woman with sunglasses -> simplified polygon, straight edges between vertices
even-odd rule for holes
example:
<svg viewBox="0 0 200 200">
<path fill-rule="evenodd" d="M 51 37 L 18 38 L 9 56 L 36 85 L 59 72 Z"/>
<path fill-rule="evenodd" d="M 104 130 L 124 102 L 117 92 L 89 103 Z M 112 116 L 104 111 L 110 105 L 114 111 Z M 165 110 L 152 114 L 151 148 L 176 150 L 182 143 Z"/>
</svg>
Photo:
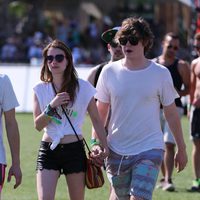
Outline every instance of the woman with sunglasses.
<svg viewBox="0 0 200 200">
<path fill-rule="evenodd" d="M 34 107 L 33 111 L 35 128 L 39 131 L 44 130 L 37 160 L 37 191 L 39 200 L 54 200 L 58 179 L 62 173 L 65 175 L 68 188 L 69 194 L 71 200 L 83 200 L 84 197 L 86 162 L 86 157 L 82 142 L 77 140 L 77 138 L 64 113 L 66 113 L 75 129 L 80 140 L 82 141 L 82 127 L 86 112 L 87 110 L 89 114 L 94 127 L 100 140 L 103 153 L 100 155 L 102 160 L 108 155 L 108 151 L 104 128 L 99 117 L 94 98 L 94 95 L 96 91 L 90 83 L 78 78 L 73 64 L 71 51 L 62 41 L 54 40 L 43 49 L 43 63 L 40 76 L 41 82 L 34 87 Z"/>
<path fill-rule="evenodd" d="M 177 151 L 175 155 L 175 162 L 178 172 L 184 169 L 187 162 L 186 148 L 184 141 L 179 117 L 175 108 L 174 100 L 178 95 L 174 87 L 169 71 L 164 67 L 146 58 L 145 53 L 151 48 L 153 41 L 153 35 L 147 22 L 141 18 L 130 17 L 123 21 L 120 30 L 116 33 L 115 40 L 121 44 L 124 55 L 124 59 L 111 63 L 104 67 L 100 75 L 97 85 L 97 93 L 95 96 L 97 99 L 98 110 L 103 121 L 106 121 L 106 116 L 110 106 L 112 111 L 109 123 L 107 141 L 111 152 L 106 160 L 106 165 L 107 175 L 112 187 L 112 191 L 110 196 L 110 200 L 122 199 L 139 200 L 151 200 L 154 187 L 156 183 L 161 163 L 163 158 L 164 150 L 163 134 L 160 125 L 160 101 L 163 105 L 164 109 L 169 125 L 172 130 L 177 143 Z M 99 148 L 99 153 L 102 151 Z"/>
</svg>

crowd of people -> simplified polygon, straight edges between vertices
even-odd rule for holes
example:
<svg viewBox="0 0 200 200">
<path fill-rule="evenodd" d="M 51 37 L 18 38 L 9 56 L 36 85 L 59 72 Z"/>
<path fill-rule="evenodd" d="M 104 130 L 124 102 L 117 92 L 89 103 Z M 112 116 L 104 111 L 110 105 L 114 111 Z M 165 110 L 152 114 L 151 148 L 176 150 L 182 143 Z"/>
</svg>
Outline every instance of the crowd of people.
<svg viewBox="0 0 200 200">
<path fill-rule="evenodd" d="M 190 120 L 190 131 L 193 148 L 192 156 L 194 176 L 190 192 L 200 192 L 200 159 L 198 155 L 200 148 L 200 64 L 199 57 L 193 60 L 191 64 L 179 58 L 177 53 L 180 47 L 180 41 L 177 34 L 170 32 L 164 36 L 162 44 L 162 53 L 152 60 L 146 57 L 153 44 L 154 36 L 149 24 L 142 18 L 130 17 L 123 20 L 120 26 L 102 32 L 101 39 L 106 43 L 110 56 L 110 60 L 106 60 L 92 69 L 86 81 L 78 78 L 74 63 L 73 52 L 66 43 L 58 39 L 51 41 L 41 50 L 42 54 L 41 82 L 33 87 L 34 93 L 33 113 L 35 129 L 43 132 L 36 165 L 37 190 L 38 200 L 54 200 L 58 179 L 63 174 L 66 179 L 70 200 L 84 200 L 86 161 L 86 156 L 83 144 L 82 125 L 87 111 L 92 121 L 91 142 L 91 158 L 95 164 L 105 166 L 107 177 L 110 183 L 110 193 L 109 200 L 125 199 L 134 200 L 151 200 L 156 183 L 165 191 L 172 191 L 176 189 L 172 179 L 174 166 L 179 173 L 186 167 L 187 163 L 186 145 L 184 141 L 181 123 L 181 117 L 183 113 L 183 106 L 180 98 L 189 94 L 189 100 L 187 114 Z M 15 117 L 15 107 L 19 105 L 8 76 L 1 74 L 0 79 L 0 102 L 1 112 L 5 117 L 6 131 L 11 150 L 12 164 L 8 173 L 8 179 L 14 176 L 16 180 L 15 188 L 19 186 L 22 180 L 19 151 L 20 147 L 20 139 L 18 127 Z M 3 142 L 1 142 L 0 166 L 2 169 L 0 173 L 0 189 L 2 189 L 5 176 L 6 161 Z M 194 36 L 194 48 L 200 57 L 200 32 Z M 68 121 L 68 117 L 72 123 L 78 135 L 78 139 Z M 157 181 L 160 170 L 163 176 L 161 181 Z M 2 138 L 2 123 L 0 129 Z"/>
<path fill-rule="evenodd" d="M 78 21 L 74 19 L 69 19 L 65 18 L 65 19 L 54 20 L 52 27 L 51 33 L 47 33 L 47 31 L 40 29 L 34 31 L 30 33 L 22 34 L 14 33 L 2 39 L 0 45 L 0 62 L 15 63 L 31 63 L 32 59 L 42 60 L 42 50 L 49 40 L 58 39 L 64 42 L 71 49 L 73 57 L 74 64 L 96 64 L 105 58 L 106 54 L 106 49 L 103 43 L 100 38 L 100 34 L 108 25 L 99 25 L 93 17 L 91 19 L 86 27 L 82 30 L 80 29 L 80 25 Z"/>
</svg>

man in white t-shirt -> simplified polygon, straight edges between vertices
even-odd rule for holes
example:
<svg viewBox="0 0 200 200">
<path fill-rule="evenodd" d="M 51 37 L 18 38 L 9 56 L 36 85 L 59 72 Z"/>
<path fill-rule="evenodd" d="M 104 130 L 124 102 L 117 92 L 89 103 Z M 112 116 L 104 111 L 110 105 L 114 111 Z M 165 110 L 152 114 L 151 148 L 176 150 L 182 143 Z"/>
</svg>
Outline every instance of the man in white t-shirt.
<svg viewBox="0 0 200 200">
<path fill-rule="evenodd" d="M 7 177 L 8 183 L 13 175 L 15 178 L 15 182 L 14 189 L 18 187 L 21 183 L 22 177 L 22 175 L 20 167 L 20 138 L 19 134 L 18 125 L 15 116 L 15 108 L 19 105 L 14 92 L 13 89 L 12 85 L 7 75 L 0 74 L 0 118 L 1 116 L 0 123 L 0 195 L 2 189 L 5 177 L 6 159 L 6 155 L 4 146 L 3 141 L 3 136 L 2 117 L 4 113 L 5 123 L 5 127 L 10 148 L 12 163 L 8 173 L 8 179 Z"/>
<path fill-rule="evenodd" d="M 97 100 L 98 110 L 103 121 L 105 121 L 110 105 L 112 110 L 108 130 L 108 135 L 107 139 L 110 150 L 110 154 L 106 160 L 106 167 L 107 175 L 112 187 L 112 192 L 110 196 L 110 200 L 123 199 L 139 200 L 152 199 L 152 195 L 157 179 L 164 152 L 164 147 L 163 134 L 160 125 L 160 103 L 162 103 L 166 118 L 172 131 L 177 144 L 177 151 L 175 155 L 175 165 L 179 173 L 187 164 L 186 146 L 183 137 L 181 125 L 174 101 L 179 96 L 174 88 L 171 76 L 169 72 L 165 67 L 147 59 L 144 54 L 152 47 L 153 39 L 153 35 L 147 22 L 141 18 L 135 18 L 131 17 L 124 20 L 119 31 L 114 38 L 121 44 L 125 58 L 118 61 L 107 64 L 103 69 L 100 75 L 97 85 Z M 94 145 L 92 149 L 93 153 L 92 156 L 100 159 L 101 150 L 98 145 Z M 92 136 L 95 137 L 95 131 Z"/>
</svg>

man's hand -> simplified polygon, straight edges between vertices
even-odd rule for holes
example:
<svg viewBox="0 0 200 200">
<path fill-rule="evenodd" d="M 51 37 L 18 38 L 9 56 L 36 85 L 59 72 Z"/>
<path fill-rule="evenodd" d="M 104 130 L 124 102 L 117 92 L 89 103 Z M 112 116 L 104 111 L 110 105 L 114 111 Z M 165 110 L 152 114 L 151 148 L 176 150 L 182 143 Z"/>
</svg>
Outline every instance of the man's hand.
<svg viewBox="0 0 200 200">
<path fill-rule="evenodd" d="M 9 182 L 11 181 L 11 177 L 14 176 L 15 178 L 15 182 L 14 189 L 15 189 L 21 184 L 22 178 L 22 173 L 20 167 L 21 166 L 11 166 L 9 170 L 8 175 L 7 181 Z"/>
<path fill-rule="evenodd" d="M 180 172 L 185 168 L 188 161 L 186 150 L 178 150 L 175 155 L 174 159 L 175 163 L 175 166 L 177 170 L 177 172 Z"/>
</svg>

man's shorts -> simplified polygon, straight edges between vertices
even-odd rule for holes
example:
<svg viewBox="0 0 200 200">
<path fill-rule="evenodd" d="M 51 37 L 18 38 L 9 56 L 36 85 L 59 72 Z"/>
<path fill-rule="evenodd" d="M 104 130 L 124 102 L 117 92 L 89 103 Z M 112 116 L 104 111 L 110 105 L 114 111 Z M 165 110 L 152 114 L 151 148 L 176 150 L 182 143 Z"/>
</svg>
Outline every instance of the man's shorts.
<svg viewBox="0 0 200 200">
<path fill-rule="evenodd" d="M 1 190 L 2 190 L 5 179 L 5 173 L 6 165 L 4 164 L 0 164 L 0 192 L 1 194 Z"/>
<path fill-rule="evenodd" d="M 166 120 L 167 119 L 161 118 L 161 123 L 162 121 L 161 127 L 163 127 L 164 138 L 164 142 L 167 143 L 177 144 L 176 143 L 174 137 L 171 130 L 170 129 L 168 124 Z M 179 117 L 181 120 L 181 116 L 182 118 L 184 112 L 183 108 L 179 107 L 177 107 L 178 115 L 179 113 Z M 163 114 L 162 117 L 164 117 Z M 161 111 L 163 112 L 162 109 Z"/>
<path fill-rule="evenodd" d="M 160 149 L 153 149 L 148 151 L 143 152 L 137 155 L 129 156 L 123 156 L 116 153 L 111 150 L 109 155 L 106 161 L 106 169 L 108 178 L 111 184 L 114 189 L 117 196 L 120 200 L 129 200 L 131 196 L 136 196 L 144 199 L 148 199 L 148 200 L 152 199 L 152 195 L 157 179 L 163 157 L 164 151 Z"/>
<path fill-rule="evenodd" d="M 192 140 L 196 139 L 200 139 L 200 108 L 196 108 L 193 106 L 191 107 L 190 116 L 190 135 Z"/>
<path fill-rule="evenodd" d="M 86 154 L 83 146 L 83 142 L 81 141 L 65 144 L 58 144 L 58 146 L 53 150 L 50 149 L 50 147 L 51 143 L 42 141 L 40 147 L 37 160 L 37 165 L 36 170 L 41 170 L 45 169 L 52 170 L 58 170 L 61 174 L 65 174 L 65 175 L 73 173 L 84 172 L 86 171 Z"/>
</svg>

